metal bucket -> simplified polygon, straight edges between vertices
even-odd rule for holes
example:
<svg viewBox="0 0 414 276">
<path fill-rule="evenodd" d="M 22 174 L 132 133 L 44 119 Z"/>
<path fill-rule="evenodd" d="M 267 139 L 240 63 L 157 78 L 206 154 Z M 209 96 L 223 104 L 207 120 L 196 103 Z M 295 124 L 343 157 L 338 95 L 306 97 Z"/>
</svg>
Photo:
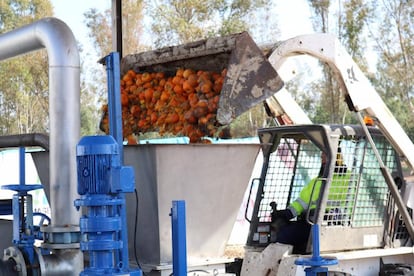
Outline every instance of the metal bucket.
<svg viewBox="0 0 414 276">
<path fill-rule="evenodd" d="M 180 68 L 190 68 L 194 70 L 200 70 L 221 72 L 225 68 L 227 68 L 227 73 L 220 96 L 219 104 L 217 112 L 217 120 L 220 124 L 225 125 L 229 124 L 233 119 L 271 96 L 282 88 L 283 82 L 273 67 L 247 32 L 235 34 L 216 38 L 211 38 L 176 46 L 167 47 L 151 51 L 136 54 L 128 55 L 122 58 L 121 63 L 121 76 L 131 69 L 137 72 L 158 72 L 173 73 Z"/>
</svg>

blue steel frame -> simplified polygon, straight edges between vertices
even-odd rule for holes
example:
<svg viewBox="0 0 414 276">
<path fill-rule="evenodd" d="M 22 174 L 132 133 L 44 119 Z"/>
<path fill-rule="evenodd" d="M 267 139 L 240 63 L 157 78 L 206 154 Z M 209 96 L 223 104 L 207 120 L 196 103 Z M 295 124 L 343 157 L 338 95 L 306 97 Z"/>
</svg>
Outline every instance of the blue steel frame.
<svg viewBox="0 0 414 276">
<path fill-rule="evenodd" d="M 172 238 L 173 260 L 173 276 L 187 276 L 187 263 L 186 240 L 186 217 L 185 201 L 179 200 L 181 201 L 173 201 L 171 210 L 172 230 Z"/>
</svg>

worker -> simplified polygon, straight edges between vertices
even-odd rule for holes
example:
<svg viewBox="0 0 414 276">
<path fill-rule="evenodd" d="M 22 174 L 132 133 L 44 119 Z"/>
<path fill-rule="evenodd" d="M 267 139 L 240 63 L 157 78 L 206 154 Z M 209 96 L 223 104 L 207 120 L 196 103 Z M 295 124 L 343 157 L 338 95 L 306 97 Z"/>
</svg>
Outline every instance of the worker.
<svg viewBox="0 0 414 276">
<path fill-rule="evenodd" d="M 321 168 L 318 176 L 310 181 L 301 191 L 298 198 L 294 201 L 284 210 L 276 210 L 276 205 L 273 201 L 272 208 L 272 224 L 277 226 L 276 242 L 293 245 L 301 252 L 306 250 L 307 241 L 308 239 L 311 226 L 306 220 L 307 209 L 310 209 L 310 216 L 313 216 L 317 201 L 319 196 L 321 184 L 321 179 L 326 163 L 326 155 L 322 152 L 321 159 Z M 339 200 L 334 198 L 338 196 L 338 189 L 343 190 L 344 188 L 344 181 L 349 182 L 350 175 L 343 160 L 340 147 L 338 148 L 338 152 L 335 164 L 334 175 L 331 184 L 330 194 L 328 196 L 328 200 Z M 331 216 L 329 220 L 339 216 L 339 210 L 329 210 L 327 215 Z M 346 196 L 346 191 L 342 191 L 342 194 Z M 294 221 L 290 221 L 294 218 L 298 219 Z"/>
</svg>

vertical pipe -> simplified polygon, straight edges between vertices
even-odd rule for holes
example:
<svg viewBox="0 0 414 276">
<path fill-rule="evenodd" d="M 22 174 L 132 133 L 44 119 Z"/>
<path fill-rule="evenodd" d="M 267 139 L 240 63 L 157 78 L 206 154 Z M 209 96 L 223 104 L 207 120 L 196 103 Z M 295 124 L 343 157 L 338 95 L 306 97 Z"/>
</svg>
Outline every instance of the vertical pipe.
<svg viewBox="0 0 414 276">
<path fill-rule="evenodd" d="M 52 225 L 56 226 L 71 225 L 78 225 L 80 214 L 72 207 L 74 201 L 77 197 L 76 156 L 75 148 L 80 136 L 80 62 L 77 44 L 72 32 L 65 23 L 55 18 L 46 18 L 28 25 L 0 35 L 0 61 L 33 51 L 46 48 L 48 54 L 49 68 L 49 102 L 50 136 L 50 197 L 52 221 Z"/>
<path fill-rule="evenodd" d="M 312 238 L 313 236 L 312 243 L 312 259 L 316 261 L 321 259 L 320 252 L 319 232 L 319 225 L 317 224 L 312 224 L 312 228 L 311 226 L 312 232 Z"/>
<path fill-rule="evenodd" d="M 77 196 L 76 151 L 76 146 L 80 136 L 80 62 L 77 44 L 72 32 L 64 22 L 55 18 L 45 18 L 33 23 L 0 35 L 0 61 L 45 48 L 48 54 L 49 70 L 49 123 L 50 135 L 49 142 L 50 148 L 49 153 L 50 199 L 52 222 L 50 227 L 66 227 L 70 225 L 79 225 L 80 213 L 73 207 L 73 203 Z M 49 255 L 59 258 L 65 258 L 65 264 L 68 269 L 66 274 L 45 273 L 49 275 L 78 275 L 83 266 L 83 257 L 78 249 L 56 250 L 55 254 Z M 71 264 L 69 268 L 67 262 Z"/>
<path fill-rule="evenodd" d="M 21 185 L 25 185 L 26 181 L 25 183 L 25 149 L 24 147 L 20 147 L 19 150 L 19 184 Z"/>
</svg>

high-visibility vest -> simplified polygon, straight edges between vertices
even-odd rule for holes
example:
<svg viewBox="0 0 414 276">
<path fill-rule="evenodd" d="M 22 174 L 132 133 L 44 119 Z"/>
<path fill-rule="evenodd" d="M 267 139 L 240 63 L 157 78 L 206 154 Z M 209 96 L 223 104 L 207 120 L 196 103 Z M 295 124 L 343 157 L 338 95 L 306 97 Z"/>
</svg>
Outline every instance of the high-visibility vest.
<svg viewBox="0 0 414 276">
<path fill-rule="evenodd" d="M 306 210 L 310 207 L 310 209 L 315 209 L 317 201 L 319 197 L 322 180 L 318 177 L 311 180 L 301 191 L 298 198 L 289 205 L 288 208 L 292 213 L 295 217 L 300 215 Z M 334 174 L 328 196 L 328 201 L 337 202 L 345 202 L 348 192 L 348 188 L 350 177 L 350 173 L 349 169 L 347 173 L 341 174 Z"/>
</svg>

